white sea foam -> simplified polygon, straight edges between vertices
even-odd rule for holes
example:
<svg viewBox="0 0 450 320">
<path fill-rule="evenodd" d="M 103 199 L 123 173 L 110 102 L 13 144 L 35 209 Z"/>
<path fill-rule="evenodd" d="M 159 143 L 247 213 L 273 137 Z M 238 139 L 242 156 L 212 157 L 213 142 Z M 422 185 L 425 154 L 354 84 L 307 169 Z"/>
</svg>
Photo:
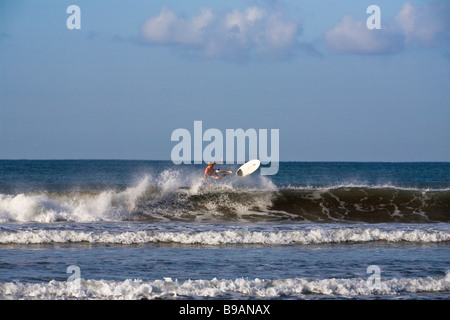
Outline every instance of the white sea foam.
<svg viewBox="0 0 450 320">
<path fill-rule="evenodd" d="M 149 179 L 147 176 L 134 186 L 130 187 L 123 191 L 109 190 L 98 192 L 77 192 L 53 193 L 45 192 L 24 194 L 8 195 L 0 194 L 0 222 L 44 222 L 67 221 L 87 222 L 90 221 L 113 221 L 122 220 L 127 217 L 134 208 L 139 198 L 145 193 L 149 186 Z"/>
<path fill-rule="evenodd" d="M 337 229 L 315 228 L 310 230 L 286 231 L 279 231 L 275 232 L 265 231 L 230 230 L 220 231 L 183 231 L 175 232 L 153 231 L 144 231 L 113 233 L 109 232 L 91 232 L 68 230 L 43 230 L 9 231 L 0 232 L 0 244 L 43 244 L 76 243 L 121 244 L 171 243 L 187 245 L 238 245 L 242 244 L 271 245 L 299 245 L 358 242 L 370 242 L 383 241 L 393 243 L 403 242 L 432 243 L 450 242 L 450 231 L 417 229 L 411 230 L 385 230 L 377 228 L 341 228 Z"/>
<path fill-rule="evenodd" d="M 198 195 L 203 195 L 205 200 L 199 205 L 209 213 L 215 214 L 219 212 L 221 208 L 228 208 L 236 213 L 245 213 L 256 207 L 266 209 L 271 203 L 271 195 L 269 191 L 263 196 L 255 196 L 248 202 L 237 202 L 223 194 L 227 192 L 239 192 L 239 187 L 244 187 L 248 191 L 262 190 L 267 191 L 277 190 L 275 186 L 268 178 L 262 176 L 246 182 L 235 182 L 225 181 L 219 185 L 212 183 L 212 187 L 204 188 L 204 183 L 201 175 L 195 175 L 191 172 L 184 174 L 179 170 L 170 169 L 162 172 L 156 176 L 147 175 L 143 177 L 133 185 L 124 190 L 82 191 L 49 192 L 45 191 L 30 193 L 8 194 L 0 194 L 0 222 L 38 222 L 43 223 L 61 221 L 88 222 L 133 220 L 137 211 L 142 214 L 139 218 L 156 218 L 164 220 L 179 215 L 189 210 L 190 203 L 186 204 L 187 198 Z M 140 207 L 142 200 L 144 203 L 144 210 Z"/>
<path fill-rule="evenodd" d="M 57 281 L 53 280 L 47 283 L 32 283 L 14 282 L 0 283 L 0 299 L 127 299 L 196 298 L 209 297 L 238 299 L 243 298 L 269 298 L 286 297 L 317 298 L 317 296 L 343 296 L 358 297 L 375 295 L 380 296 L 396 296 L 400 295 L 450 292 L 450 275 L 448 271 L 446 276 L 436 277 L 426 277 L 382 279 L 378 288 L 374 289 L 367 285 L 367 279 L 358 278 L 340 279 L 310 279 L 304 278 L 272 279 L 246 279 L 242 278 L 232 279 L 191 280 L 181 281 L 165 278 L 161 280 L 145 281 L 137 279 L 128 279 L 123 281 L 101 280 L 89 280 L 81 279 L 79 288 L 72 282 Z"/>
</svg>

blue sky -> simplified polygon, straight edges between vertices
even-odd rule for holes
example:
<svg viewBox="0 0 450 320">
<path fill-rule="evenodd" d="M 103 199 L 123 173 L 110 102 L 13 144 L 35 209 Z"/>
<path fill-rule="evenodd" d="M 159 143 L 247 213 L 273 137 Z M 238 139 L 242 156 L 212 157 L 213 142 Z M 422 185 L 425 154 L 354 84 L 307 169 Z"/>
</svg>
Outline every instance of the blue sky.
<svg viewBox="0 0 450 320">
<path fill-rule="evenodd" d="M 170 140 L 171 133 L 179 127 L 192 131 L 194 120 L 202 120 L 204 129 L 280 129 L 280 161 L 450 161 L 450 1 L 336 1 L 332 0 L 304 1 L 83 1 L 3 0 L 0 5 L 0 159 L 169 159 L 175 143 Z M 68 30 L 66 8 L 73 3 L 81 8 L 81 30 Z M 374 3 L 381 8 L 381 30 L 368 30 L 366 8 Z"/>
</svg>

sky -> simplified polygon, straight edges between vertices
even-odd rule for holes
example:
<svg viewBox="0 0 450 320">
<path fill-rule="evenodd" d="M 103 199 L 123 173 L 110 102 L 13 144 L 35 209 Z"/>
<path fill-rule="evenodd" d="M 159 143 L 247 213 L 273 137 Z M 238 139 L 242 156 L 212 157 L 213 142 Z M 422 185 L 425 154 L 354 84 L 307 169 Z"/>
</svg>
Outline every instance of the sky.
<svg viewBox="0 0 450 320">
<path fill-rule="evenodd" d="M 0 159 L 114 159 L 169 160 L 176 142 L 170 140 L 173 131 L 183 127 L 194 134 L 194 121 L 202 121 L 203 130 L 215 127 L 225 134 L 225 129 L 279 129 L 279 161 L 450 161 L 450 1 L 434 0 L 353 0 L 349 1 L 319 0 L 140 1 L 89 1 L 1 0 L 0 5 Z M 366 12 L 371 4 L 380 7 L 380 29 L 369 29 L 366 22 L 374 12 Z M 68 29 L 73 12 L 66 13 L 70 4 L 80 7 L 80 29 Z"/>
</svg>

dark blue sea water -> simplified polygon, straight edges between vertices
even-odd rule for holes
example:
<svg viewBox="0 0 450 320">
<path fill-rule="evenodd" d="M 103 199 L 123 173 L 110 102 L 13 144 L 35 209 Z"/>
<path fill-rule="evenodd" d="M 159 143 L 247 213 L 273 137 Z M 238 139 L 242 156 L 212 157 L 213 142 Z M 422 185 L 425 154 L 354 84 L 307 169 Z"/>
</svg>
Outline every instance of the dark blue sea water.
<svg viewBox="0 0 450 320">
<path fill-rule="evenodd" d="M 259 171 L 247 177 L 228 176 L 207 186 L 203 179 L 204 165 L 175 165 L 169 161 L 18 161 L 0 161 L 0 299 L 339 299 L 448 299 L 450 295 L 450 163 L 361 163 L 281 162 L 278 175 L 262 176 Z M 221 165 L 223 169 L 235 171 L 239 165 Z"/>
</svg>

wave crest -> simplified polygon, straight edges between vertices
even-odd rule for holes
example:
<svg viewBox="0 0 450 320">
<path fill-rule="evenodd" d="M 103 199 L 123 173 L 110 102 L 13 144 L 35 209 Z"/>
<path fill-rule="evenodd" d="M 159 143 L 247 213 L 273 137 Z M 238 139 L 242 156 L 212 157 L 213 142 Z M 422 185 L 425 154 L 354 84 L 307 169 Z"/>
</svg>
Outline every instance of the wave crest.
<svg viewBox="0 0 450 320">
<path fill-rule="evenodd" d="M 58 192 L 45 191 L 14 194 L 0 194 L 0 222 L 43 222 L 66 221 L 84 222 L 141 220 L 150 221 L 277 221 L 291 220 L 315 222 L 346 222 L 353 221 L 374 223 L 387 222 L 450 222 L 450 190 L 431 190 L 409 189 L 381 186 L 377 187 L 361 186 L 338 186 L 327 188 L 298 187 L 278 188 L 266 177 L 260 176 L 250 179 L 232 179 L 210 187 L 204 185 L 201 177 L 190 175 L 183 175 L 181 171 L 173 170 L 165 170 L 156 177 L 146 176 L 134 185 L 123 189 L 89 190 L 78 190 Z"/>
<path fill-rule="evenodd" d="M 229 230 L 219 231 L 181 231 L 177 232 L 143 231 L 113 233 L 111 232 L 88 232 L 68 230 L 58 230 L 8 231 L 0 232 L 0 244 L 50 244 L 73 243 L 108 244 L 142 244 L 161 243 L 189 245 L 234 245 L 238 244 L 275 245 L 298 245 L 343 243 L 374 242 L 380 241 L 393 243 L 404 242 L 427 243 L 450 242 L 450 232 L 441 230 L 408 229 L 404 230 L 385 230 L 377 228 L 342 228 L 336 229 L 314 228 L 309 230 L 281 231 L 272 232 L 268 231 Z"/>
<path fill-rule="evenodd" d="M 53 280 L 47 283 L 28 283 L 16 282 L 0 283 L 0 299 L 123 299 L 127 300 L 144 299 L 190 299 L 204 297 L 233 299 L 248 298 L 266 298 L 289 297 L 309 299 L 316 299 L 322 297 L 383 296 L 392 296 L 431 293 L 446 292 L 450 291 L 449 271 L 446 276 L 440 277 L 405 278 L 383 279 L 377 289 L 371 289 L 367 284 L 367 280 L 361 278 L 339 279 L 316 279 L 299 278 L 277 279 L 246 279 L 242 278 L 232 279 L 190 280 L 180 281 L 169 278 L 162 280 L 145 281 L 137 279 L 121 281 L 105 280 L 87 280 L 81 279 L 79 288 L 72 282 L 65 282 Z"/>
</svg>

